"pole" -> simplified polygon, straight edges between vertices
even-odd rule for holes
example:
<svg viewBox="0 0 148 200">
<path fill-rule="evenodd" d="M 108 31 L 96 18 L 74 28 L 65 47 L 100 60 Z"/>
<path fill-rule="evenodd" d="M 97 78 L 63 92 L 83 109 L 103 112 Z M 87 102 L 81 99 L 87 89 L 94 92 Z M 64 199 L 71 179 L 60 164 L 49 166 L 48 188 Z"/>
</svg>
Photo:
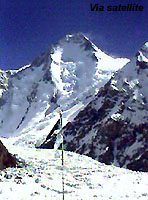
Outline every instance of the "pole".
<svg viewBox="0 0 148 200">
<path fill-rule="evenodd" d="M 62 143 L 62 186 L 63 200 L 64 200 L 64 175 L 63 171 L 64 163 L 64 157 L 63 144 L 63 137 L 62 124 L 62 114 L 60 110 L 60 115 L 61 129 Z"/>
</svg>

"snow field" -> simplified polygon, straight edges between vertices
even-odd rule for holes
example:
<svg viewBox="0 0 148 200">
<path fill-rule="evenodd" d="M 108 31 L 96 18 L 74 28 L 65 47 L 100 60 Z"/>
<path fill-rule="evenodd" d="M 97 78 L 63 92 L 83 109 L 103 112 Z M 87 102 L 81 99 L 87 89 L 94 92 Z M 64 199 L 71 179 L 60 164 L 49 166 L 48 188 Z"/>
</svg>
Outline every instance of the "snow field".
<svg viewBox="0 0 148 200">
<path fill-rule="evenodd" d="M 64 152 L 64 166 L 62 169 L 61 162 L 61 151 L 49 150 L 39 150 L 10 145 L 5 139 L 4 143 L 11 152 L 17 154 L 18 156 L 26 161 L 26 165 L 22 168 L 15 168 L 13 169 L 9 168 L 0 172 L 0 199 L 7 200 L 5 199 L 11 200 L 15 199 L 20 200 L 31 200 L 62 199 L 62 177 L 64 177 L 64 194 L 66 200 L 82 200 L 91 200 L 95 199 L 104 200 L 108 199 L 115 200 L 126 200 L 124 199 L 135 200 L 137 199 L 142 200 L 148 200 L 148 184 L 147 180 L 148 178 L 148 174 L 139 172 L 133 172 L 129 170 L 107 165 L 98 162 L 86 156 L 81 155 L 74 153 L 68 152 Z"/>
</svg>

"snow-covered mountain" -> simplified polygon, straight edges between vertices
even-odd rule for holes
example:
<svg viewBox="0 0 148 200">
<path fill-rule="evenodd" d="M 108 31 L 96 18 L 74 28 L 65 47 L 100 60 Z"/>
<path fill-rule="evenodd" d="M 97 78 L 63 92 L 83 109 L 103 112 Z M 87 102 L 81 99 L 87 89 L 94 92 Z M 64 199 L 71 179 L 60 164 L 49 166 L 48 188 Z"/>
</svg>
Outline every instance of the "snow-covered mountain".
<svg viewBox="0 0 148 200">
<path fill-rule="evenodd" d="M 77 115 L 73 121 L 67 124 L 63 131 L 64 137 L 64 150 L 73 151 L 82 154 L 87 155 L 99 161 L 109 164 L 113 164 L 117 166 L 128 168 L 133 170 L 148 171 L 148 87 L 148 43 L 145 43 L 143 47 L 139 50 L 134 58 L 126 65 L 116 73 L 114 75 L 99 91 L 95 98 Z M 48 142 L 44 142 L 43 148 L 49 148 L 53 141 L 51 140 Z"/>
<path fill-rule="evenodd" d="M 86 37 L 81 33 L 71 35 L 67 35 L 48 50 L 34 60 L 31 64 L 17 70 L 0 71 L 0 136 L 8 137 L 11 136 L 19 136 L 14 139 L 14 144 L 23 143 L 32 146 L 37 143 L 39 144 L 48 134 L 58 119 L 59 117 L 59 105 L 63 112 L 63 122 L 65 126 L 68 121 L 70 121 L 92 100 L 94 95 L 109 79 L 114 72 L 130 61 L 127 59 L 117 58 L 113 58 L 103 52 L 99 49 Z"/>
<path fill-rule="evenodd" d="M 137 172 L 133 172 L 127 169 L 122 169 L 116 166 L 142 171 L 148 171 L 148 94 L 147 90 L 148 80 L 148 43 L 145 44 L 131 61 L 121 58 L 113 58 L 103 52 L 98 48 L 86 37 L 80 33 L 68 35 L 59 41 L 47 51 L 33 61 L 32 64 L 25 66 L 17 70 L 0 71 L 0 139 L 11 154 L 15 154 L 17 161 L 21 165 L 17 168 L 10 168 L 0 171 L 0 199 L 25 199 L 29 200 L 38 199 L 53 199 L 62 198 L 63 192 L 63 182 L 64 180 L 65 199 L 98 199 L 102 200 L 111 199 L 141 199 L 148 200 L 147 185 L 147 173 Z M 41 149 L 30 148 L 30 147 L 47 148 L 51 148 L 56 147 L 55 143 L 56 137 L 61 141 L 60 134 L 57 136 L 59 125 L 58 126 L 60 109 L 62 112 L 63 127 L 62 131 L 64 138 L 64 167 L 61 166 L 61 151 L 57 150 Z M 110 164 L 109 166 L 102 163 Z"/>
</svg>

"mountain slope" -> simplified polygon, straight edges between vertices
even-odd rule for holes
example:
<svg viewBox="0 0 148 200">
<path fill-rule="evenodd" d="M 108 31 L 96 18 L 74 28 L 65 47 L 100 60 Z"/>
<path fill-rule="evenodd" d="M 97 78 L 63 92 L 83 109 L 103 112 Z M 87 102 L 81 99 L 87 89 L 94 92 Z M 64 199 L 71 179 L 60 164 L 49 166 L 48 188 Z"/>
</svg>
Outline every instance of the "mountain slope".
<svg viewBox="0 0 148 200">
<path fill-rule="evenodd" d="M 114 75 L 105 86 L 100 89 L 94 100 L 89 103 L 84 110 L 79 113 L 72 122 L 69 122 L 63 130 L 64 140 L 64 149 L 68 151 L 72 151 L 89 156 L 99 161 L 109 164 L 113 164 L 117 166 L 128 168 L 133 170 L 148 171 L 148 150 L 147 152 L 148 144 L 148 94 L 147 90 L 148 80 L 148 43 L 146 43 L 132 60 Z M 53 143 L 52 139 L 44 144 L 44 148 L 48 148 Z"/>
<path fill-rule="evenodd" d="M 0 135 L 5 137 L 14 136 L 18 136 L 16 143 L 20 142 L 32 146 L 34 146 L 36 135 L 38 136 L 38 143 L 46 137 L 58 119 L 59 117 L 59 110 L 58 106 L 60 105 L 61 109 L 65 112 L 65 124 L 76 116 L 80 110 L 84 108 L 101 86 L 105 84 L 111 76 L 115 70 L 120 68 L 130 60 L 126 59 L 116 59 L 109 56 L 104 53 L 99 49 L 81 33 L 70 35 L 68 35 L 54 45 L 47 51 L 33 61 L 31 65 L 28 65 L 18 70 L 12 70 L 4 72 L 1 72 L 3 78 L 0 82 L 1 84 L 0 89 L 1 93 L 0 104 Z"/>
</svg>

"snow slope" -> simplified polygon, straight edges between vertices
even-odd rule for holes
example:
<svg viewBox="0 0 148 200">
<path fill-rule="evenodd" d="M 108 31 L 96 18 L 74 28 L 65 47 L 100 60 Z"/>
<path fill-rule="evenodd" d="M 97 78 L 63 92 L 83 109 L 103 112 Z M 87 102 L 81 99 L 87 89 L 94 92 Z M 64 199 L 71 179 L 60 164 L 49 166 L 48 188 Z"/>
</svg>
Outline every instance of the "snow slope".
<svg viewBox="0 0 148 200">
<path fill-rule="evenodd" d="M 95 199 L 104 200 L 108 199 L 113 200 L 124 200 L 128 199 L 133 200 L 148 200 L 148 193 L 147 191 L 148 185 L 147 181 L 148 177 L 148 173 L 133 172 L 129 170 L 103 164 L 96 161 L 86 156 L 64 151 L 64 166 L 62 169 L 61 162 L 61 151 L 56 152 L 53 150 L 38 150 L 31 148 L 26 148 L 20 147 L 16 145 L 10 145 L 7 139 L 1 139 L 11 153 L 15 153 L 19 159 L 25 160 L 26 163 L 23 168 L 9 168 L 0 172 L 0 199 L 7 200 L 21 200 L 25 199 L 30 200 L 62 199 L 63 185 L 64 180 L 64 194 L 65 200 L 91 200 Z"/>
</svg>

